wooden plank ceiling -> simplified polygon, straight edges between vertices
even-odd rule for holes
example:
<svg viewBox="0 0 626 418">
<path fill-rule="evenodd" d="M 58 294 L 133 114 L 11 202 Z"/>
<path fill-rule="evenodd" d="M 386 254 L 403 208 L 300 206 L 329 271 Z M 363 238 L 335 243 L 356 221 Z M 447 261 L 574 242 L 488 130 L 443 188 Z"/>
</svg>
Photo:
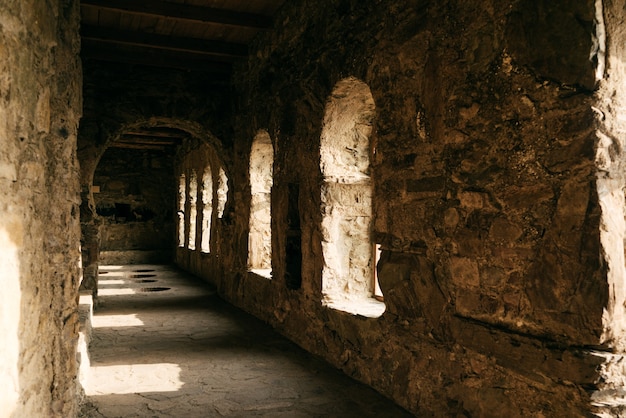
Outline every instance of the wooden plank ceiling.
<svg viewBox="0 0 626 418">
<path fill-rule="evenodd" d="M 259 32 L 271 29 L 274 15 L 284 0 L 81 0 L 81 14 L 82 60 L 88 62 L 106 61 L 114 63 L 166 68 L 206 73 L 217 79 L 228 80 L 233 62 L 246 56 L 248 52 L 248 45 Z M 153 128 L 135 132 L 130 132 L 119 139 L 117 146 L 128 148 L 163 149 L 179 143 L 184 136 L 180 131 Z"/>
<path fill-rule="evenodd" d="M 139 128 L 129 131 L 125 131 L 121 136 L 111 143 L 111 147 L 119 148 L 145 150 L 158 150 L 163 151 L 170 150 L 180 144 L 183 140 L 190 135 L 186 132 L 175 128 L 159 127 L 148 127 L 144 128 Z"/>
</svg>

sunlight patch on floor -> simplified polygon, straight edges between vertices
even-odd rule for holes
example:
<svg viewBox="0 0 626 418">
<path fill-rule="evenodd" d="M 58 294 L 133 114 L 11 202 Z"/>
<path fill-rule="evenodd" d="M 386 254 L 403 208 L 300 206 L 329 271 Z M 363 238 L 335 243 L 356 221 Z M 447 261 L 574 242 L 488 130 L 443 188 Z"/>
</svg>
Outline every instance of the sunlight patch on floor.
<svg viewBox="0 0 626 418">
<path fill-rule="evenodd" d="M 99 284 L 114 285 L 122 285 L 126 283 L 123 279 L 106 279 L 99 278 L 98 280 Z"/>
<path fill-rule="evenodd" d="M 94 316 L 93 321 L 93 328 L 114 327 L 144 326 L 144 322 L 138 318 L 136 314 L 126 314 L 122 315 L 98 315 Z"/>
<path fill-rule="evenodd" d="M 110 296 L 127 295 L 131 295 L 137 293 L 134 289 L 128 288 L 121 288 L 123 289 L 117 288 L 109 289 L 103 288 L 105 289 L 99 289 L 98 291 L 98 295 L 101 296 Z"/>
<path fill-rule="evenodd" d="M 181 370 L 179 365 L 170 363 L 158 363 L 156 364 L 142 364 L 99 366 L 91 367 L 88 386 L 84 389 L 88 396 L 98 395 L 127 394 L 157 392 L 175 392 L 182 388 L 184 384 L 180 379 Z"/>
<path fill-rule="evenodd" d="M 100 271 L 106 271 L 117 270 L 121 270 L 125 268 L 125 266 L 119 265 L 100 265 Z"/>
</svg>

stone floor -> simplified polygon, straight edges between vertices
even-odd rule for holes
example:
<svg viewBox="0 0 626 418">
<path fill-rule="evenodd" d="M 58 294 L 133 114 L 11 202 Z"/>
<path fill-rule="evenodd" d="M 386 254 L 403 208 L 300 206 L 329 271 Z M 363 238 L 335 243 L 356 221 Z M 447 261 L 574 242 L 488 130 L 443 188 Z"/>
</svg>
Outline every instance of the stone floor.
<svg viewBox="0 0 626 418">
<path fill-rule="evenodd" d="M 81 375 L 87 396 L 81 412 L 81 417 L 315 417 L 411 417 L 408 413 L 369 388 L 351 379 L 274 332 L 265 324 L 222 301 L 208 285 L 169 266 L 102 266 L 99 281 L 99 305 L 93 316 L 90 340 L 90 363 Z"/>
</svg>

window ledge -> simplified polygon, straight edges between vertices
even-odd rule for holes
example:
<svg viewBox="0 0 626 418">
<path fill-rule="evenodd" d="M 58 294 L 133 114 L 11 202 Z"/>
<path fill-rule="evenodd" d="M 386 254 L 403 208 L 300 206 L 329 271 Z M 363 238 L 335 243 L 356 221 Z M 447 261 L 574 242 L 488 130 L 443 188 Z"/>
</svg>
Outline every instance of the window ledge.
<svg viewBox="0 0 626 418">
<path fill-rule="evenodd" d="M 272 278 L 272 269 L 249 269 L 249 272 L 254 274 L 271 280 Z"/>
<path fill-rule="evenodd" d="M 386 306 L 384 302 L 379 301 L 372 297 L 370 298 L 363 298 L 351 300 L 329 300 L 324 303 L 324 305 L 332 309 L 346 312 L 355 315 L 359 315 L 371 318 L 378 318 L 384 313 Z"/>
</svg>

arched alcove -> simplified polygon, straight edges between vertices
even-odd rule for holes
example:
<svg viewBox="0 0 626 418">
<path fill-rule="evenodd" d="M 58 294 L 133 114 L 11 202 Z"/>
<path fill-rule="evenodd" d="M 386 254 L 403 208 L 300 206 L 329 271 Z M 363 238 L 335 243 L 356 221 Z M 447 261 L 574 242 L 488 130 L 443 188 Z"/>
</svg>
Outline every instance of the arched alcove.
<svg viewBox="0 0 626 418">
<path fill-rule="evenodd" d="M 208 269 L 213 268 L 216 260 L 220 255 L 221 242 L 224 223 L 217 221 L 224 215 L 229 197 L 228 188 L 228 180 L 225 167 L 225 160 L 212 146 L 195 138 L 190 138 L 179 148 L 176 156 L 175 173 L 187 175 L 187 192 L 185 204 L 188 214 L 185 218 L 185 227 L 189 230 L 187 238 L 187 247 L 176 252 L 176 261 L 180 266 L 198 274 L 204 274 Z"/>
<path fill-rule="evenodd" d="M 223 217 L 228 197 L 228 177 L 223 167 L 220 167 L 219 172 L 217 184 L 217 216 L 220 220 Z"/>
<path fill-rule="evenodd" d="M 271 192 L 273 181 L 273 163 L 274 153 L 271 138 L 266 131 L 260 130 L 253 140 L 250 155 L 249 171 L 251 191 L 251 197 L 248 244 L 248 268 L 256 273 L 268 278 L 271 277 Z"/>
<path fill-rule="evenodd" d="M 201 202 L 202 206 L 201 251 L 208 254 L 210 251 L 211 230 L 213 210 L 213 179 L 210 165 L 206 165 L 202 178 L 202 190 L 201 194 L 202 198 Z"/>
<path fill-rule="evenodd" d="M 375 266 L 374 249 L 371 237 L 372 203 L 372 182 L 370 176 L 370 138 L 375 110 L 375 104 L 369 87 L 358 79 L 351 77 L 338 82 L 326 105 L 320 142 L 320 166 L 323 178 L 321 191 L 322 231 L 323 238 L 322 247 L 324 262 L 322 273 L 322 288 L 323 304 L 333 308 L 369 316 L 379 316 L 384 310 L 384 304 L 374 299 Z"/>
<path fill-rule="evenodd" d="M 189 228 L 188 243 L 187 248 L 191 250 L 195 250 L 196 248 L 197 231 L 196 227 L 197 219 L 197 208 L 198 186 L 197 175 L 195 170 L 191 170 L 189 177 L 188 193 L 187 197 L 188 203 L 189 220 L 188 221 Z"/>
<path fill-rule="evenodd" d="M 178 218 L 178 247 L 185 247 L 185 213 L 186 191 L 186 176 L 183 172 L 179 177 L 178 192 L 178 208 L 177 212 Z"/>
</svg>

